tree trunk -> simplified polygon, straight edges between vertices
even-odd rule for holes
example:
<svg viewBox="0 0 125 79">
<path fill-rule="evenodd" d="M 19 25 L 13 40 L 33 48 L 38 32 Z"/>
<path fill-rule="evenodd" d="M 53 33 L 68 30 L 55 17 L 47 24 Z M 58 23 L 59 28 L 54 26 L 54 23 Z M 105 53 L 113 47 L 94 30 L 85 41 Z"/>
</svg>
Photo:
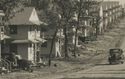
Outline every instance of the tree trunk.
<svg viewBox="0 0 125 79">
<path fill-rule="evenodd" d="M 96 39 L 98 36 L 98 25 L 96 25 Z"/>
<path fill-rule="evenodd" d="M 75 35 L 75 39 L 74 50 L 74 55 L 72 56 L 76 57 L 76 50 L 77 38 L 78 34 L 77 36 L 78 28 L 76 28 Z"/>
<path fill-rule="evenodd" d="M 50 67 L 51 65 L 51 61 L 52 61 L 51 57 L 52 53 L 55 40 L 58 30 L 57 28 L 56 30 L 53 37 L 51 44 L 51 47 L 49 57 L 49 63 L 48 61 L 49 65 Z"/>
<path fill-rule="evenodd" d="M 67 29 L 65 25 L 64 29 L 65 41 L 65 52 L 64 50 L 65 54 L 65 58 L 68 58 L 69 57 L 68 52 L 68 42 L 67 33 Z"/>
</svg>

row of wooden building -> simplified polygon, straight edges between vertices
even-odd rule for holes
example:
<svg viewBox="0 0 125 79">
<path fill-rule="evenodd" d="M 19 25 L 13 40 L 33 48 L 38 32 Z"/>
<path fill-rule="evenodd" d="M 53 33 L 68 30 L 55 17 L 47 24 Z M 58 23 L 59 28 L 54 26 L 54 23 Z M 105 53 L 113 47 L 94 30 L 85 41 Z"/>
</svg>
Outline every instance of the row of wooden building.
<svg viewBox="0 0 125 79">
<path fill-rule="evenodd" d="M 78 34 L 79 32 L 77 39 L 77 46 L 80 47 L 78 46 L 82 43 L 78 41 L 81 40 L 83 42 L 89 41 L 93 41 L 97 39 L 95 38 L 97 38 L 99 34 L 100 35 L 104 34 L 107 31 L 109 31 L 109 29 L 114 28 L 116 27 L 113 25 L 117 25 L 122 17 L 124 17 L 124 8 L 123 10 L 122 5 L 120 5 L 118 1 L 104 1 L 100 2 L 101 1 L 97 2 L 92 5 L 91 6 L 90 8 L 86 9 L 87 11 L 86 15 L 80 19 L 82 20 L 81 22 L 81 26 L 83 26 L 79 29 Z M 73 29 L 68 29 L 73 32 L 68 33 L 71 34 L 69 38 L 70 41 L 69 41 L 71 45 L 75 43 L 75 27 L 71 28 Z M 91 3 L 91 0 L 90 1 Z"/>
<path fill-rule="evenodd" d="M 44 22 L 40 21 L 40 20 L 36 11 L 34 7 L 26 7 L 19 10 L 15 10 L 15 14 L 10 18 L 6 24 L 5 23 L 2 19 L 5 15 L 3 11 L 1 9 L 0 12 L 0 41 L 1 39 L 0 46 L 0 62 L 1 60 L 1 54 L 6 53 L 14 53 L 19 55 L 24 59 L 29 60 L 33 62 L 39 62 L 41 57 L 41 56 L 50 54 L 49 53 L 51 48 L 51 45 L 52 39 L 55 29 L 49 29 L 49 30 L 45 32 L 42 31 L 42 27 L 47 27 L 45 26 L 49 25 Z M 85 16 L 81 18 L 81 25 L 84 27 L 79 28 L 78 35 L 79 36 L 75 37 L 75 33 L 76 29 L 75 26 L 70 27 L 68 30 L 68 45 L 72 45 L 71 46 L 75 44 L 75 38 L 77 38 L 77 45 L 79 48 L 79 40 L 83 42 L 93 37 L 97 38 L 98 34 L 102 34 L 108 30 L 109 28 L 113 28 L 112 24 L 117 23 L 119 19 L 123 16 L 123 13 L 121 5 L 116 1 L 104 1 L 96 4 L 93 4 L 92 7 L 86 9 L 86 14 Z M 59 29 L 57 34 L 57 38 L 58 37 L 54 43 L 53 54 L 55 54 L 57 56 L 61 56 L 63 52 L 64 42 L 64 36 L 63 29 Z"/>
</svg>

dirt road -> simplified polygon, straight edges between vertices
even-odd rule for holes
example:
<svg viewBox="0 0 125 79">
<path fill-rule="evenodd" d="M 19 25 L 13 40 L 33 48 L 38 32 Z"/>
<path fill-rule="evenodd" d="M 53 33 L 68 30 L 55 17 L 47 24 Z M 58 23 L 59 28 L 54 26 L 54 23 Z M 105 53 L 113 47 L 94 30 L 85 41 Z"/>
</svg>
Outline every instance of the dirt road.
<svg viewBox="0 0 125 79">
<path fill-rule="evenodd" d="M 73 73 L 69 75 L 68 75 L 65 77 L 59 79 L 125 79 L 125 62 L 124 64 L 114 65 L 108 65 L 108 63 L 106 60 L 104 61 L 100 64 L 99 64 L 96 66 L 90 69 L 77 72 L 78 73 Z M 125 37 L 124 40 L 121 46 L 122 49 L 125 50 Z M 125 56 L 125 51 L 124 54 Z"/>
<path fill-rule="evenodd" d="M 102 35 L 99 37 L 98 37 L 97 41 L 94 41 L 88 44 L 87 45 L 88 48 L 101 50 L 101 49 L 105 51 L 101 52 L 98 53 L 96 52 L 86 52 L 82 50 L 83 52 L 79 53 L 83 55 L 83 57 L 81 56 L 77 60 L 76 58 L 70 61 L 59 61 L 61 60 L 56 61 L 57 64 L 58 62 L 58 66 L 56 68 L 52 66 L 53 67 L 47 67 L 35 70 L 33 73 L 23 72 L 25 71 L 19 72 L 14 72 L 9 74 L 1 75 L 0 74 L 0 79 L 125 79 L 125 64 L 121 65 L 108 65 L 107 59 L 108 55 L 107 50 L 111 48 L 112 48 L 117 45 L 118 47 L 120 46 L 124 51 L 125 49 L 125 23 L 124 25 L 125 20 L 124 18 L 123 23 L 122 21 L 120 25 L 117 25 L 121 27 L 122 28 L 115 28 L 111 30 L 110 30 L 103 35 Z M 119 38 L 120 40 L 121 41 L 123 38 L 123 42 L 119 42 Z M 53 63 L 55 63 L 56 62 L 54 60 Z"/>
<path fill-rule="evenodd" d="M 75 73 L 70 74 L 66 75 L 61 76 L 63 77 L 59 76 L 61 77 L 57 79 L 125 79 L 125 62 L 124 64 L 114 65 L 109 65 L 107 60 L 105 60 L 100 64 L 99 64 L 94 67 L 87 70 L 82 70 Z M 124 50 L 124 56 L 125 54 L 125 36 L 124 39 L 120 47 L 121 48 Z"/>
</svg>

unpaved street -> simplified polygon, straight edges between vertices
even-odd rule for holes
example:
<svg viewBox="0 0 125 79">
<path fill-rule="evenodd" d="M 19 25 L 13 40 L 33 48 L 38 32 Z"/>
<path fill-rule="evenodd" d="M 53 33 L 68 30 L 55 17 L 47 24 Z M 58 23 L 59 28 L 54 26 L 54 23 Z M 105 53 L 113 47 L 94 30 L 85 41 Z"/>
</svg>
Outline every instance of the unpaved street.
<svg viewBox="0 0 125 79">
<path fill-rule="evenodd" d="M 85 53 L 85 51 L 83 51 L 83 56 L 80 60 L 79 58 L 79 62 L 75 60 L 78 60 L 76 59 L 68 61 L 59 61 L 58 59 L 58 63 L 57 60 L 56 63 L 60 66 L 55 67 L 51 67 L 49 68 L 47 67 L 35 70 L 33 73 L 23 72 L 14 72 L 9 74 L 1 75 L 0 74 L 0 79 L 125 79 L 125 64 L 121 65 L 108 65 L 107 59 L 108 55 L 107 52 L 106 52 L 108 49 L 113 48 L 116 44 L 121 47 L 121 48 L 125 50 L 125 27 L 124 29 L 125 23 L 124 25 L 125 20 L 125 19 L 124 19 L 119 26 L 120 26 L 120 28 L 116 28 L 111 30 L 110 31 L 105 33 L 105 35 L 100 37 L 97 41 L 95 41 L 92 43 L 87 44 L 89 48 L 93 48 L 94 49 L 96 48 L 100 50 L 101 49 L 105 49 L 106 51 L 104 52 L 95 53 L 89 52 Z M 118 42 L 120 38 L 121 42 Z M 59 65 L 59 64 L 60 63 L 62 65 Z M 86 57 L 89 56 L 89 58 Z M 87 59 L 84 59 L 85 58 Z"/>
<path fill-rule="evenodd" d="M 87 79 L 113 79 L 111 78 L 116 79 L 125 79 L 125 62 L 124 64 L 116 65 L 108 65 L 108 63 L 109 62 L 105 61 L 103 63 L 96 66 L 90 69 L 84 71 L 80 71 L 76 73 L 74 73 L 69 75 L 65 78 L 63 79 L 84 79 L 85 76 Z M 122 49 L 125 50 L 125 42 L 124 40 L 121 46 Z M 124 54 L 125 56 L 125 51 Z M 124 39 L 125 41 L 125 38 Z"/>
<path fill-rule="evenodd" d="M 97 64 L 93 67 L 85 70 L 84 69 L 82 70 L 76 71 L 78 72 L 64 73 L 58 74 L 48 75 L 47 77 L 41 78 L 43 77 L 39 78 L 34 78 L 37 79 L 125 79 L 125 62 L 124 64 L 114 65 L 109 65 L 107 59 L 108 61 L 108 54 L 107 56 L 102 62 Z M 123 40 L 120 44 L 120 48 L 121 48 L 125 51 L 125 35 L 122 36 L 124 36 L 123 39 Z M 124 25 L 125 20 L 118 26 L 123 27 L 124 27 L 125 23 Z M 125 56 L 125 52 L 124 53 Z"/>
<path fill-rule="evenodd" d="M 114 65 L 109 65 L 107 61 L 108 60 L 104 60 L 101 64 L 99 64 L 94 67 L 87 70 L 80 71 L 75 73 L 69 74 L 71 75 L 66 75 L 62 78 L 59 79 L 125 79 L 125 62 L 124 64 Z M 120 47 L 121 48 L 124 50 L 124 56 L 125 54 L 125 36 L 124 39 Z"/>
</svg>

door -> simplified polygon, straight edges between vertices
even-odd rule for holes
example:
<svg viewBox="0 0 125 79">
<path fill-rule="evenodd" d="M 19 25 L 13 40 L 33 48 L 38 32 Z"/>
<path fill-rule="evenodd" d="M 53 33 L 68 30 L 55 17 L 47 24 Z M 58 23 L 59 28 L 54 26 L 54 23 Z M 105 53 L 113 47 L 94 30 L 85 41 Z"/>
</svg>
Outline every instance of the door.
<svg viewBox="0 0 125 79">
<path fill-rule="evenodd" d="M 10 50 L 9 54 L 10 53 L 13 53 L 18 54 L 17 49 L 17 45 L 15 44 L 10 44 L 10 48 L 9 46 Z"/>
</svg>

